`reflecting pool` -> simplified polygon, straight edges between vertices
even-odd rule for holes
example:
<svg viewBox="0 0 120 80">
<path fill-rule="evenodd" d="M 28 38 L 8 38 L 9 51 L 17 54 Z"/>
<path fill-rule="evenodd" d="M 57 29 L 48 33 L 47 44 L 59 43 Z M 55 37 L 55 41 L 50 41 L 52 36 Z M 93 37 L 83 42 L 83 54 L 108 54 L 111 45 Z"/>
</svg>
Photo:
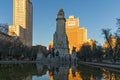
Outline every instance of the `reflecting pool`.
<svg viewBox="0 0 120 80">
<path fill-rule="evenodd" d="M 82 65 L 75 65 L 61 64 L 57 65 L 59 64 L 50 64 L 44 65 L 37 63 L 39 64 L 1 64 L 0 67 L 0 80 L 120 80 L 120 74 L 119 70 L 115 70 L 103 68 L 102 67 L 100 68 L 88 66 Z"/>
</svg>

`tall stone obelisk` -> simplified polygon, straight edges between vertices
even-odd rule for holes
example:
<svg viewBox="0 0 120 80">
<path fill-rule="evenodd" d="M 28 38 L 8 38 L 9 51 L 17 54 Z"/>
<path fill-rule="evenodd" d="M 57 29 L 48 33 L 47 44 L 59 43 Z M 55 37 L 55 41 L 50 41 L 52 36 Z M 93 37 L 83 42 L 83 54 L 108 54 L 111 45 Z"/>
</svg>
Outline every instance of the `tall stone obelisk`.
<svg viewBox="0 0 120 80">
<path fill-rule="evenodd" d="M 53 45 L 54 50 L 55 54 L 57 52 L 59 52 L 59 56 L 62 57 L 66 57 L 69 53 L 68 40 L 66 33 L 66 32 L 65 28 L 66 30 L 65 25 L 66 20 L 64 16 L 64 12 L 63 9 L 60 9 L 57 15 L 56 22 L 56 30 L 54 34 Z"/>
</svg>

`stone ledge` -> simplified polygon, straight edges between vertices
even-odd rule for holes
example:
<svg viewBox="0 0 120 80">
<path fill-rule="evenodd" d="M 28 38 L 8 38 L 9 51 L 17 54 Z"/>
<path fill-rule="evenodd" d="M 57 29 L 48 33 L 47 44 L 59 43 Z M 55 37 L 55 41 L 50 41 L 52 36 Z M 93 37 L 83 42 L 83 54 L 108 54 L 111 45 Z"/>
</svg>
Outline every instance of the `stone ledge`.
<svg viewBox="0 0 120 80">
<path fill-rule="evenodd" d="M 81 61 L 77 63 L 79 64 L 90 65 L 97 66 L 106 67 L 106 68 L 119 69 L 120 71 L 120 65 L 112 64 L 99 63 L 88 62 L 84 62 Z"/>
</svg>

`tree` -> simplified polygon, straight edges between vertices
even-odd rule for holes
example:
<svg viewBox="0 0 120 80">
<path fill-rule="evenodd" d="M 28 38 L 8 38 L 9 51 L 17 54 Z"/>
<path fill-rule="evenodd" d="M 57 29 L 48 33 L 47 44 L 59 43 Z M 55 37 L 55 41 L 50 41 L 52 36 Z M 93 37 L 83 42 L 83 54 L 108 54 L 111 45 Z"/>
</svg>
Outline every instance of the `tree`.
<svg viewBox="0 0 120 80">
<path fill-rule="evenodd" d="M 109 56 L 112 58 L 114 51 L 111 44 L 111 38 L 110 29 L 102 29 L 102 33 L 104 36 L 108 44 L 109 48 Z"/>
<path fill-rule="evenodd" d="M 102 60 L 102 54 L 103 56 L 102 47 L 100 46 L 96 46 L 96 48 L 95 53 L 96 51 L 95 56 L 98 62 L 101 62 Z"/>
<path fill-rule="evenodd" d="M 111 41 L 109 37 L 111 36 L 110 31 L 110 29 L 102 29 L 102 33 L 105 37 L 105 38 L 109 45 L 112 52 L 113 52 L 112 46 L 110 42 Z"/>
<path fill-rule="evenodd" d="M 80 60 L 81 59 L 85 61 L 89 61 L 87 60 L 91 61 L 91 48 L 89 44 L 90 43 L 84 43 L 78 52 L 77 56 Z"/>
<path fill-rule="evenodd" d="M 117 21 L 116 26 L 117 24 L 117 30 L 115 34 L 117 40 L 115 49 L 116 55 L 114 55 L 118 58 L 120 58 L 120 18 L 116 19 Z"/>
</svg>

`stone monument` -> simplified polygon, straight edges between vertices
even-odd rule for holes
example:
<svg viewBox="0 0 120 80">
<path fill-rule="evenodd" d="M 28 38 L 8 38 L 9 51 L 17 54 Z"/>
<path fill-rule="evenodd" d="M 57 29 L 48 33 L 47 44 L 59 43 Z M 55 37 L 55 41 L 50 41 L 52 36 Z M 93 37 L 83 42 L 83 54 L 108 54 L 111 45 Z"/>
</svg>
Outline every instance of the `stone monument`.
<svg viewBox="0 0 120 80">
<path fill-rule="evenodd" d="M 57 52 L 59 52 L 59 56 L 63 58 L 64 57 L 66 57 L 67 58 L 69 54 L 68 40 L 66 33 L 65 26 L 65 24 L 66 20 L 64 16 L 64 12 L 63 9 L 60 9 L 57 15 L 56 22 L 56 30 L 54 34 L 53 45 L 54 50 L 55 54 Z"/>
</svg>

